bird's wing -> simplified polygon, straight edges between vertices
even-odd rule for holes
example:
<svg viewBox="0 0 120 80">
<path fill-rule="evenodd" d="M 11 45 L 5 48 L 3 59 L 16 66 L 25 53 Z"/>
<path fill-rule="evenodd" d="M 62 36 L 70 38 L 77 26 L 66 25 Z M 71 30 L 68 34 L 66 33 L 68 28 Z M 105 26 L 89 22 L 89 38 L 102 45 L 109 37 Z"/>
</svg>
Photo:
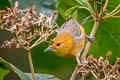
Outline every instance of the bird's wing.
<svg viewBox="0 0 120 80">
<path fill-rule="evenodd" d="M 81 35 L 81 30 L 80 29 L 81 25 L 79 24 L 78 23 L 75 19 L 71 18 L 70 18 L 60 27 L 59 31 L 57 31 L 58 34 L 57 35 L 61 34 L 63 32 L 68 32 L 75 38 L 82 36 Z"/>
</svg>

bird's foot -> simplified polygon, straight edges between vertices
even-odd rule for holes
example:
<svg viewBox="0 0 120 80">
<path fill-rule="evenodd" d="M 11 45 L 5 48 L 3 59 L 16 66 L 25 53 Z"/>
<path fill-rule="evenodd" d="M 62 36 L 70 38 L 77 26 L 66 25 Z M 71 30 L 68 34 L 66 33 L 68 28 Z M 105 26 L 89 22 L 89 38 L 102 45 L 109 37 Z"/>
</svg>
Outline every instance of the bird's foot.
<svg viewBox="0 0 120 80">
<path fill-rule="evenodd" d="M 82 66 L 79 64 L 77 64 L 78 68 L 80 68 Z"/>
<path fill-rule="evenodd" d="M 90 42 L 94 42 L 95 41 L 95 37 L 86 35 L 86 37 Z"/>
</svg>

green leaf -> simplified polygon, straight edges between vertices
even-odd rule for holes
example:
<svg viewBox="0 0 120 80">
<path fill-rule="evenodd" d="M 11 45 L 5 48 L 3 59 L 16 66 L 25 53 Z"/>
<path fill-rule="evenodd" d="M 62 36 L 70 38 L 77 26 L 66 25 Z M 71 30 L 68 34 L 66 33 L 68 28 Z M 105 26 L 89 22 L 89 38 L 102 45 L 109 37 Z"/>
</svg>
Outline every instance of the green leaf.
<svg viewBox="0 0 120 80">
<path fill-rule="evenodd" d="M 113 53 L 111 57 L 111 61 L 115 61 L 117 57 L 120 57 L 119 53 L 120 55 L 120 44 L 119 40 L 120 42 L 119 36 L 120 38 L 120 26 L 119 28 L 120 24 L 120 19 L 109 19 L 101 23 L 96 34 L 96 42 L 92 44 L 92 47 L 90 49 L 89 54 L 93 54 L 94 56 L 98 58 L 100 56 L 104 56 L 105 58 L 105 56 L 108 51 L 112 51 L 112 53 Z"/>
<path fill-rule="evenodd" d="M 52 75 L 44 74 L 35 73 L 36 79 L 34 80 L 61 80 Z M 33 78 L 31 76 L 33 75 L 30 73 L 24 73 L 30 77 L 31 77 L 31 79 Z"/>
<path fill-rule="evenodd" d="M 0 10 L 6 9 L 6 8 L 11 6 L 11 0 L 0 0 Z"/>
<path fill-rule="evenodd" d="M 75 0 L 81 5 L 86 6 L 86 0 Z"/>
<path fill-rule="evenodd" d="M 9 72 L 9 70 L 4 69 L 0 67 L 0 80 L 4 80 L 3 79 Z"/>
<path fill-rule="evenodd" d="M 57 10 L 59 11 L 60 15 L 62 15 L 64 19 L 68 18 L 65 16 L 65 12 L 72 7 L 79 6 L 81 5 L 76 1 L 74 0 L 58 0 L 57 5 Z"/>
<path fill-rule="evenodd" d="M 65 12 L 65 16 L 67 17 L 72 14 L 75 10 L 77 10 L 79 6 L 75 6 L 70 8 Z"/>
<path fill-rule="evenodd" d="M 2 79 L 9 73 L 9 69 L 12 70 L 9 64 L 0 57 L 0 80 L 4 80 Z"/>
<path fill-rule="evenodd" d="M 0 76 L 1 80 L 9 71 L 12 71 L 16 73 L 19 77 L 21 80 L 33 80 L 29 77 L 19 69 L 17 68 L 13 65 L 4 60 L 0 57 L 0 71 L 2 71 L 1 75 Z M 1 69 L 1 67 L 2 67 L 2 68 Z"/>
<path fill-rule="evenodd" d="M 29 77 L 23 72 L 19 69 L 17 68 L 13 65 L 9 63 L 11 67 L 14 71 L 19 77 L 21 80 L 31 80 L 33 79 L 29 79 L 31 78 Z"/>
<path fill-rule="evenodd" d="M 32 74 L 30 73 L 25 73 L 21 71 L 21 70 L 17 68 L 13 65 L 12 64 L 7 62 L 8 61 L 3 60 L 0 56 L 0 74 L 1 72 L 0 76 L 0 80 L 3 80 L 4 76 L 8 74 L 9 71 L 13 71 L 14 72 L 18 75 L 21 80 L 32 80 Z M 35 75 L 36 79 L 34 80 L 61 80 L 52 75 L 44 74 L 35 73 Z"/>
</svg>

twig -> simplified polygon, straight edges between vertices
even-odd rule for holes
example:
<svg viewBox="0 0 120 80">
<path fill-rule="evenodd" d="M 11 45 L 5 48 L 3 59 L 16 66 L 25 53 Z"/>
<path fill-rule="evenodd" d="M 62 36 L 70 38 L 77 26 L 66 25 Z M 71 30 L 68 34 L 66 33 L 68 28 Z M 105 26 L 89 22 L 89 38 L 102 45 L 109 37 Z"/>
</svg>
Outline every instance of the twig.
<svg viewBox="0 0 120 80">
<path fill-rule="evenodd" d="M 22 45 L 22 47 L 26 49 L 28 52 L 29 50 L 29 49 L 23 45 L 22 44 L 19 40 L 19 37 L 16 32 L 16 38 L 18 39 L 18 43 Z"/>
<path fill-rule="evenodd" d="M 115 15 L 120 12 L 120 3 L 113 11 L 106 15 L 107 16 L 102 17 L 103 20 L 111 17 Z"/>
<path fill-rule="evenodd" d="M 111 18 L 120 18 L 120 16 L 114 16 Z"/>
<path fill-rule="evenodd" d="M 85 58 L 87 55 L 89 49 L 91 45 L 91 42 L 88 41 L 86 45 L 85 50 L 84 50 L 82 55 L 81 58 Z M 95 21 L 92 31 L 90 35 L 90 36 L 94 36 L 97 30 L 100 23 L 99 21 Z"/>
<path fill-rule="evenodd" d="M 106 16 L 105 16 L 101 19 L 104 20 L 114 16 L 115 15 L 120 12 L 120 10 L 119 10 L 114 13 L 114 14 Z"/>
<path fill-rule="evenodd" d="M 99 13 L 98 17 L 101 17 L 103 13 L 103 5 L 101 5 L 100 13 Z"/>
<path fill-rule="evenodd" d="M 109 0 L 106 0 L 106 1 L 103 8 L 103 12 L 105 12 L 108 5 Z"/>
<path fill-rule="evenodd" d="M 97 5 L 97 1 L 95 0 L 94 3 L 94 8 L 96 16 L 97 18 L 98 16 L 98 12 Z"/>
<path fill-rule="evenodd" d="M 78 70 L 78 66 L 76 66 L 72 75 L 70 79 L 71 80 L 75 80 Z"/>
<path fill-rule="evenodd" d="M 35 80 L 35 76 L 34 69 L 32 61 L 31 53 L 29 49 L 28 56 L 30 67 L 32 74 L 32 80 Z"/>
<path fill-rule="evenodd" d="M 40 37 L 34 44 L 30 46 L 30 50 L 31 49 L 36 46 L 36 45 L 39 41 L 43 39 L 43 37 Z"/>
<path fill-rule="evenodd" d="M 98 80 L 98 78 L 95 73 L 91 70 L 90 69 L 91 74 L 97 79 L 95 80 Z"/>
<path fill-rule="evenodd" d="M 108 14 L 109 15 L 113 14 L 120 9 L 120 3 L 113 11 Z"/>
<path fill-rule="evenodd" d="M 96 15 L 95 17 L 95 12 L 94 11 L 89 3 L 89 2 L 86 1 L 86 4 L 88 8 L 90 13 L 91 13 L 91 15 L 95 21 Z"/>
<path fill-rule="evenodd" d="M 40 37 L 34 44 L 30 46 L 30 50 L 31 49 L 36 46 L 40 44 L 42 42 L 46 40 L 43 40 L 52 34 L 54 33 L 48 33 L 50 34 L 45 34 L 45 35 Z"/>
<path fill-rule="evenodd" d="M 99 17 L 101 17 L 106 10 L 106 9 L 108 5 L 109 0 L 106 0 L 105 5 L 104 3 L 104 7 L 102 6 L 101 5 L 101 10 L 99 14 Z"/>
</svg>

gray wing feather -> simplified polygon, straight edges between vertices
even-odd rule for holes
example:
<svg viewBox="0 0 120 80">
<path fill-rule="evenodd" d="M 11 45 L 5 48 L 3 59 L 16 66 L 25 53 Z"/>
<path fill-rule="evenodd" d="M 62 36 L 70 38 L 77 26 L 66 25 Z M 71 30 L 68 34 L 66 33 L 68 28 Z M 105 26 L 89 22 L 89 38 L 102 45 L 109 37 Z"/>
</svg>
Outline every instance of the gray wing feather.
<svg viewBox="0 0 120 80">
<path fill-rule="evenodd" d="M 78 23 L 75 19 L 71 18 L 69 18 L 60 28 L 57 35 L 61 34 L 63 32 L 68 32 L 75 38 L 76 37 L 80 37 L 81 36 L 81 32 L 80 27 L 81 27 L 79 23 L 78 25 Z"/>
</svg>

